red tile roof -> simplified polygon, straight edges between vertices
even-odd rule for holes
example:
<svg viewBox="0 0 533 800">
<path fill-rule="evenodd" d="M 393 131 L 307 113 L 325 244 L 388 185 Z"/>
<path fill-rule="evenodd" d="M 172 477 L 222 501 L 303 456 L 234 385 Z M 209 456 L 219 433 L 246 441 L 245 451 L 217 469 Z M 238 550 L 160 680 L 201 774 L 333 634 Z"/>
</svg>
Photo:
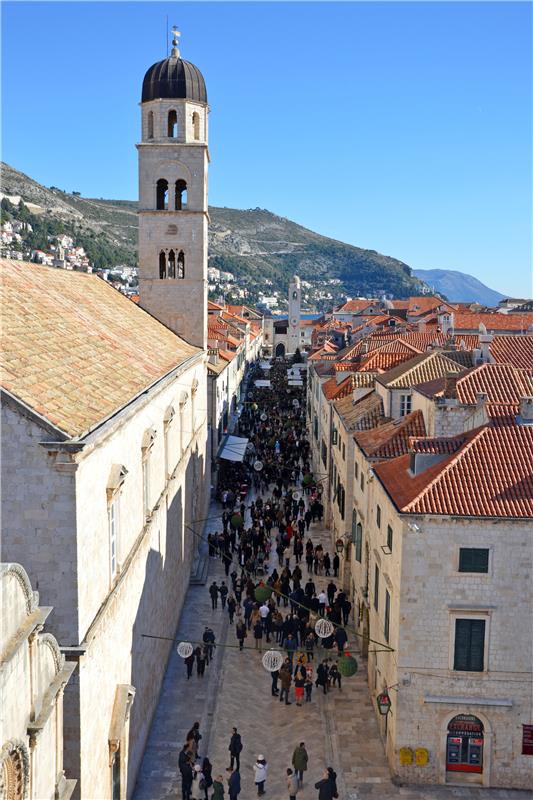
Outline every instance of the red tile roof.
<svg viewBox="0 0 533 800">
<path fill-rule="evenodd" d="M 353 299 L 346 302 L 344 305 L 336 310 L 340 313 L 349 313 L 358 314 L 372 306 L 373 307 L 379 308 L 379 301 L 370 299 Z"/>
<path fill-rule="evenodd" d="M 416 356 L 385 373 L 377 377 L 378 382 L 392 389 L 409 388 L 447 374 L 451 372 L 457 373 L 462 370 L 461 366 L 437 351 Z"/>
<path fill-rule="evenodd" d="M 520 368 L 529 369 L 533 369 L 533 335 L 496 335 L 490 345 L 490 353 L 497 363 L 508 363 Z"/>
<path fill-rule="evenodd" d="M 454 306 L 444 301 L 439 297 L 423 295 L 425 296 L 418 296 L 410 297 L 407 312 L 409 316 L 422 316 L 441 308 L 448 311 L 454 311 Z"/>
<path fill-rule="evenodd" d="M 533 442 L 533 425 L 511 425 L 501 427 L 487 426 L 465 435 L 466 441 L 456 453 L 450 455 L 431 467 L 413 476 L 409 469 L 410 459 L 408 455 L 379 464 L 373 470 L 400 512 L 416 514 L 509 518 L 533 518 L 533 473 L 532 464 Z"/>
<path fill-rule="evenodd" d="M 466 442 L 467 438 L 464 434 L 451 437 L 445 437 L 427 438 L 421 437 L 415 438 L 411 438 L 409 449 L 414 453 L 437 454 L 453 454 Z"/>
<path fill-rule="evenodd" d="M 478 332 L 480 323 L 486 327 L 488 333 L 499 330 L 504 331 L 514 331 L 526 333 L 531 325 L 533 327 L 533 312 L 523 313 L 504 314 L 495 312 L 493 313 L 485 313 L 456 313 L 454 316 L 454 329 L 456 336 L 460 336 L 459 331 L 469 331 Z"/>
<path fill-rule="evenodd" d="M 354 438 L 367 458 L 384 459 L 394 458 L 409 452 L 410 438 L 425 436 L 426 432 L 422 411 L 417 410 L 397 420 L 393 420 L 371 430 L 354 434 Z"/>
</svg>

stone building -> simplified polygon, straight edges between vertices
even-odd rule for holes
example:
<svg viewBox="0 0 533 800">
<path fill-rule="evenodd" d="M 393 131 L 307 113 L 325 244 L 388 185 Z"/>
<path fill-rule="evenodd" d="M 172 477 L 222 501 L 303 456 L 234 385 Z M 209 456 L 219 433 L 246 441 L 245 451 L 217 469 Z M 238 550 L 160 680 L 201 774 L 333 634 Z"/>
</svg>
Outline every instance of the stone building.
<svg viewBox="0 0 533 800">
<path fill-rule="evenodd" d="M 521 788 L 533 786 L 533 758 L 522 753 L 523 726 L 531 723 L 530 691 L 533 678 L 533 637 L 531 625 L 531 596 L 533 492 L 532 470 L 533 420 L 525 418 L 520 424 L 485 426 L 462 436 L 432 439 L 414 438 L 408 454 L 375 465 L 365 478 L 366 503 L 362 541 L 368 552 L 359 596 L 370 616 L 369 635 L 374 644 L 369 650 L 368 677 L 373 698 L 386 690 L 391 702 L 390 712 L 379 719 L 388 759 L 394 773 L 409 782 L 466 784 Z M 360 548 L 353 556 L 362 562 Z"/>
<path fill-rule="evenodd" d="M 22 563 L 45 605 L 54 607 L 47 621 L 69 663 L 79 666 L 65 690 L 65 765 L 68 774 L 77 779 L 76 796 L 83 798 L 125 798 L 131 795 L 189 579 L 191 563 L 206 515 L 207 353 L 185 342 L 152 316 L 95 276 L 5 260 L 1 262 L 3 314 L 2 439 L 2 560 Z"/>
<path fill-rule="evenodd" d="M 66 778 L 63 768 L 63 691 L 76 665 L 65 661 L 55 638 L 49 633 L 43 633 L 42 629 L 52 609 L 39 606 L 38 593 L 33 591 L 27 574 L 19 563 L 0 564 L 0 599 L 2 610 L 2 624 L 0 628 L 0 673 L 2 705 L 2 737 L 0 741 L 0 797 L 4 800 L 41 800 L 45 798 L 69 800 L 77 782 Z"/>
<path fill-rule="evenodd" d="M 208 217 L 207 176 L 209 159 L 208 146 L 208 106 L 204 78 L 196 66 L 180 58 L 178 39 L 179 34 L 176 30 L 170 57 L 151 66 L 144 77 L 141 100 L 142 136 L 137 148 L 139 157 L 139 304 L 176 333 L 197 346 L 205 348 L 207 339 L 207 279 Z"/>
<path fill-rule="evenodd" d="M 287 346 L 287 353 L 294 354 L 301 344 L 300 332 L 301 312 L 301 284 L 298 276 L 294 276 L 289 284 L 288 315 Z"/>
</svg>

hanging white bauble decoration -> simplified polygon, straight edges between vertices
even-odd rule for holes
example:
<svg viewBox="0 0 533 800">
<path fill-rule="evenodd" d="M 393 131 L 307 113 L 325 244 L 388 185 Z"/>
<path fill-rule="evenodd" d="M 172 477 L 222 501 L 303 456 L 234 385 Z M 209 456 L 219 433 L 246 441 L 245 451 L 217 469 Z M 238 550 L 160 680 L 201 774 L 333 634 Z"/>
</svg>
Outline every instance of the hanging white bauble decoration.
<svg viewBox="0 0 533 800">
<path fill-rule="evenodd" d="M 177 649 L 178 655 L 183 658 L 188 658 L 192 654 L 194 649 L 192 644 L 185 641 L 179 643 Z"/>
<path fill-rule="evenodd" d="M 300 500 L 301 496 L 300 492 L 296 491 L 293 491 L 292 494 L 292 499 L 297 502 Z"/>
<path fill-rule="evenodd" d="M 334 633 L 334 626 L 332 622 L 324 618 L 317 619 L 315 626 L 315 632 L 318 637 L 322 638 L 326 638 L 330 636 Z"/>
<path fill-rule="evenodd" d="M 270 672 L 274 672 L 280 669 L 284 662 L 284 656 L 278 651 L 271 649 L 266 652 L 263 656 L 262 661 L 263 666 L 266 670 Z"/>
<path fill-rule="evenodd" d="M 266 413 L 262 413 L 260 417 L 261 421 L 265 422 L 267 421 L 268 417 Z"/>
<path fill-rule="evenodd" d="M 256 460 L 254 464 L 254 469 L 259 472 L 260 471 L 263 469 L 263 462 L 259 460 Z"/>
</svg>

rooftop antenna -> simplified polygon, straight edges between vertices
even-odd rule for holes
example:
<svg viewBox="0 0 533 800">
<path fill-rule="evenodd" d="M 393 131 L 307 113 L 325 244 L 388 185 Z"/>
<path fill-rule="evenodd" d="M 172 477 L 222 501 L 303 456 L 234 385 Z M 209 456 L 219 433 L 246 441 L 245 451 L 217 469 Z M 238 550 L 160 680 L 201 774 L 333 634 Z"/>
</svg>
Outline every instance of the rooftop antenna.
<svg viewBox="0 0 533 800">
<path fill-rule="evenodd" d="M 165 35 L 166 57 L 168 58 L 168 15 L 166 16 Z"/>
<path fill-rule="evenodd" d="M 172 25 L 172 35 L 173 33 L 171 56 L 173 58 L 179 58 L 180 52 L 178 47 L 179 43 L 179 38 L 181 34 L 176 25 Z"/>
</svg>

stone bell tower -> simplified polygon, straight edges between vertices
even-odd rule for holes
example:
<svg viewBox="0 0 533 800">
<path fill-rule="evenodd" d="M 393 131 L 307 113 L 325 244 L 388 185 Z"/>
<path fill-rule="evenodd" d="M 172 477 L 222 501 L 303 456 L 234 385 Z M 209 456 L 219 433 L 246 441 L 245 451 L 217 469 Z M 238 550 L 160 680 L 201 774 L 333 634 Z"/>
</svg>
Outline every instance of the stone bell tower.
<svg viewBox="0 0 533 800">
<path fill-rule="evenodd" d="M 208 222 L 207 179 L 209 157 L 208 148 L 208 106 L 204 79 L 197 67 L 181 58 L 178 46 L 179 31 L 173 29 L 174 38 L 170 57 L 151 66 L 144 77 L 141 100 L 142 136 L 137 148 L 139 155 L 139 290 L 140 306 L 193 345 L 205 348 L 207 341 L 207 268 Z"/>
<path fill-rule="evenodd" d="M 301 307 L 301 288 L 299 276 L 294 276 L 289 285 L 289 307 L 288 318 L 287 341 L 287 351 L 293 354 L 300 345 L 300 329 Z"/>
</svg>

